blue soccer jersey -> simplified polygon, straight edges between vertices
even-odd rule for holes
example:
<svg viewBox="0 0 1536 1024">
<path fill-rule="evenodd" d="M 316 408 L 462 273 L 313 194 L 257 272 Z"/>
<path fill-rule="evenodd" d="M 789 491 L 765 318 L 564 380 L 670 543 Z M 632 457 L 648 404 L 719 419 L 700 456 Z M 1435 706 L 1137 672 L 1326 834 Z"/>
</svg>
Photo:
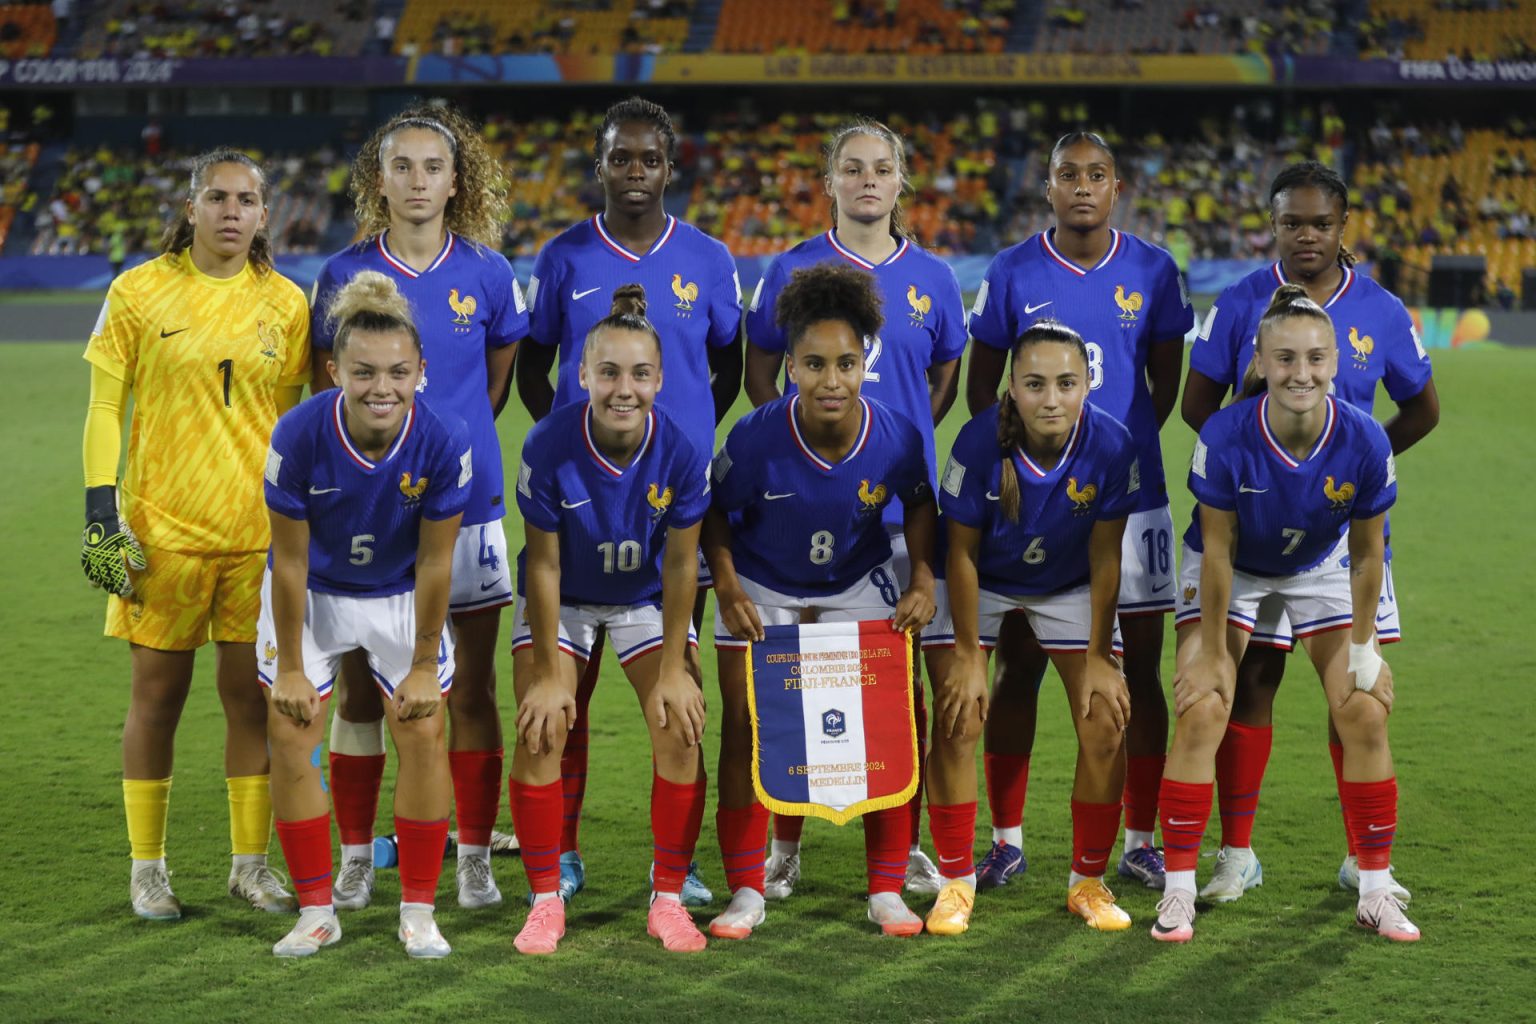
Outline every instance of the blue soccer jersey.
<svg viewBox="0 0 1536 1024">
<path fill-rule="evenodd" d="M 1321 435 L 1305 458 L 1299 460 L 1276 440 L 1267 418 L 1270 397 L 1266 394 L 1231 405 L 1212 415 L 1201 430 L 1191 464 L 1189 487 L 1200 504 L 1238 514 L 1235 568 L 1256 576 L 1286 576 L 1314 568 L 1325 560 L 1346 533 L 1351 519 L 1368 519 L 1386 512 L 1396 498 L 1395 466 L 1385 429 L 1367 413 L 1331 397 L 1326 398 L 1326 421 Z M 1198 513 L 1185 538 L 1194 550 L 1202 549 Z"/>
<path fill-rule="evenodd" d="M 321 593 L 373 597 L 391 596 L 413 589 L 421 519 L 447 520 L 464 511 L 472 491 L 473 457 L 466 427 L 456 416 L 437 417 L 422 399 L 414 403 L 389 451 L 377 463 L 364 456 L 346 432 L 343 394 L 333 390 L 308 399 L 280 419 L 273 433 L 264 482 L 266 505 L 277 513 L 310 524 L 308 589 Z"/>
<path fill-rule="evenodd" d="M 1075 587 L 1089 582 L 1089 539 L 1095 523 L 1126 518 L 1136 506 L 1142 484 L 1136 447 L 1127 428 L 1106 412 L 1087 403 L 1057 463 L 1047 471 L 1020 448 L 1004 453 L 998 442 L 999 406 L 993 405 L 974 416 L 958 434 L 942 478 L 938 497 L 945 517 L 981 532 L 977 565 L 980 587 L 997 594 L 1040 595 Z M 1003 458 L 1011 459 L 1020 490 L 1019 519 L 1011 522 L 1000 505 Z"/>
<path fill-rule="evenodd" d="M 1372 410 L 1378 382 L 1384 382 L 1389 396 L 1398 403 L 1420 394 L 1432 378 L 1431 364 L 1403 302 L 1368 277 L 1343 265 L 1341 282 L 1323 306 L 1333 321 L 1340 354 L 1338 371 L 1331 392 L 1347 403 L 1368 412 Z M 1190 368 L 1236 392 L 1252 359 L 1259 322 L 1276 289 L 1287 282 L 1279 261 L 1251 274 L 1222 292 L 1207 316 L 1190 356 Z"/>
<path fill-rule="evenodd" d="M 465 421 L 475 456 L 474 480 L 462 523 L 467 526 L 496 521 L 505 515 L 501 450 L 488 397 L 487 351 L 517 342 L 528 334 L 527 308 L 508 261 L 502 255 L 450 233 L 440 254 L 425 271 L 416 271 L 389 252 L 387 233 L 355 244 L 329 258 L 316 282 L 312 314 L 312 333 L 315 349 L 330 350 L 334 334 L 325 320 L 334 294 L 361 270 L 375 270 L 391 278 L 411 303 L 414 322 L 421 337 L 426 368 L 418 390 L 439 409 L 452 411 Z"/>
<path fill-rule="evenodd" d="M 662 235 L 645 254 L 635 254 L 620 244 L 607 231 L 599 214 L 570 228 L 546 244 L 537 257 L 529 287 L 532 341 L 560 348 L 554 407 L 583 402 L 587 398 L 578 381 L 578 366 L 587 332 L 611 312 L 613 291 L 626 284 L 638 283 L 646 290 L 647 316 L 661 338 L 663 385 L 655 399 L 702 452 L 714 451 L 715 427 L 707 349 L 734 344 L 741 326 L 741 297 L 734 259 L 722 243 L 668 214 Z"/>
<path fill-rule="evenodd" d="M 1136 511 L 1164 507 L 1168 502 L 1156 417 L 1146 376 L 1150 347 L 1156 344 L 1182 344 L 1195 318 L 1178 269 L 1168 252 L 1127 233 L 1113 230 L 1109 251 L 1095 266 L 1085 269 L 1062 256 L 1053 243 L 1053 228 L 999 253 L 991 263 L 975 301 L 969 325 L 970 335 L 980 343 L 1005 352 L 1034 321 L 1048 318 L 1062 322 L 1080 333 L 1088 346 L 1090 401 L 1126 426 L 1136 440 L 1143 482 Z"/>
<path fill-rule="evenodd" d="M 517 502 L 526 523 L 559 536 L 561 601 L 565 604 L 626 605 L 661 601 L 664 546 L 668 528 L 685 528 L 701 520 L 709 505 L 709 459 L 663 411 L 652 408 L 641 445 L 627 466 L 619 466 L 604 455 L 594 442 L 589 402 L 558 408 L 534 427 L 525 438 L 517 485 Z M 526 550 L 519 555 L 518 594 L 524 596 Z"/>
<path fill-rule="evenodd" d="M 769 352 L 784 353 L 788 339 L 775 320 L 777 298 L 796 269 L 822 264 L 849 262 L 873 275 L 883 300 L 884 324 L 877 337 L 864 339 L 866 373 L 861 393 L 905 414 L 925 437 L 930 483 L 937 483 L 932 468 L 937 466 L 928 374 L 929 368 L 961 357 L 966 343 L 966 317 L 961 292 L 953 270 L 942 260 L 902 238 L 894 252 L 880 264 L 872 264 L 841 244 L 835 231 L 829 231 L 776 256 L 760 280 L 746 317 L 747 339 L 755 346 Z M 899 501 L 890 502 L 883 517 L 888 524 L 900 525 L 902 513 Z M 794 385 L 786 381 L 785 393 L 793 393 Z"/>
<path fill-rule="evenodd" d="M 933 499 L 919 431 L 908 419 L 880 402 L 861 398 L 861 423 L 855 444 L 837 464 L 829 463 L 813 450 L 803 436 L 796 412 L 799 396 L 787 396 L 761 406 L 736 423 L 713 463 L 714 506 L 731 516 L 733 560 L 740 575 L 780 593 L 798 597 L 826 596 L 843 592 L 892 555 L 889 536 L 881 521 L 884 507 L 894 499 L 920 504 Z"/>
</svg>

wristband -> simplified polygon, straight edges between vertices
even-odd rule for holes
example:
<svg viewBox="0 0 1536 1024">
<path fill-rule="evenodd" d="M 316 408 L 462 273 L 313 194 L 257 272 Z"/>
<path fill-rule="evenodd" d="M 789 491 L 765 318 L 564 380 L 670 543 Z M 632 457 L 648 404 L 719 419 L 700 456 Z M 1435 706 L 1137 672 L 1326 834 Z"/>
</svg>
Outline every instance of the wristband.
<svg viewBox="0 0 1536 1024">
<path fill-rule="evenodd" d="M 1377 650 L 1373 641 L 1362 644 L 1358 644 L 1351 641 L 1349 645 L 1348 658 L 1348 671 L 1355 673 L 1355 688 L 1368 693 L 1374 688 L 1384 662 Z"/>
</svg>

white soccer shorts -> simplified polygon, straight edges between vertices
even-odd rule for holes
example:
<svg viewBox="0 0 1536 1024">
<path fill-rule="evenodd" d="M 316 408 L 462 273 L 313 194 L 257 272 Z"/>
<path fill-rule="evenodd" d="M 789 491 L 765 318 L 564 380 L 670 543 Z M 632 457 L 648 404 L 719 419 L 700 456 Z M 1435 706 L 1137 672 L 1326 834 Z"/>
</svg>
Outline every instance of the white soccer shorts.
<svg viewBox="0 0 1536 1024">
<path fill-rule="evenodd" d="M 999 631 L 1005 615 L 1016 610 L 1024 612 L 1041 648 L 1050 653 L 1084 652 L 1088 649 L 1091 615 L 1090 587 L 1085 585 L 1043 595 L 1002 595 L 982 588 L 978 590 L 978 633 L 982 649 L 989 652 L 997 646 Z M 937 613 L 932 623 L 923 631 L 921 643 L 924 648 L 953 647 L 955 643 L 954 629 L 947 580 L 939 580 L 936 587 Z M 1116 654 L 1124 653 L 1117 623 L 1113 628 L 1113 649 Z"/>
<path fill-rule="evenodd" d="M 660 605 L 643 603 L 631 605 L 562 604 L 559 609 L 558 644 L 562 651 L 583 662 L 589 661 L 599 627 L 605 629 L 621 665 L 626 665 L 652 651 L 659 650 L 663 642 L 663 617 Z M 526 613 L 526 598 L 519 596 L 514 605 L 514 635 L 511 651 L 532 650 L 533 641 Z M 697 648 L 697 635 L 690 624 L 688 642 L 690 646 Z"/>
<path fill-rule="evenodd" d="M 511 603 L 514 598 L 513 580 L 514 556 L 507 550 L 502 520 L 494 520 L 488 523 L 460 527 L 452 556 L 450 603 L 450 612 L 455 614 L 498 607 Z"/>
<path fill-rule="evenodd" d="M 1336 552 L 1324 562 L 1304 572 L 1282 577 L 1262 577 L 1234 569 L 1228 623 L 1252 634 L 1252 641 L 1288 651 L 1294 647 L 1294 637 L 1302 638 L 1351 626 L 1353 616 L 1349 569 Z M 1201 621 L 1199 582 L 1202 555 L 1183 545 L 1179 589 L 1175 619 L 1176 628 Z M 1285 634 L 1277 633 L 1272 623 L 1283 623 Z M 1383 594 L 1388 589 L 1384 580 Z"/>
<path fill-rule="evenodd" d="M 1161 508 L 1132 513 L 1127 518 L 1122 544 L 1121 581 L 1117 608 L 1121 616 L 1131 617 L 1172 612 L 1175 608 L 1175 573 L 1172 518 L 1169 505 Z"/>
<path fill-rule="evenodd" d="M 780 593 L 743 576 L 739 577 L 744 592 L 756 604 L 762 625 L 792 625 L 802 622 L 802 613 L 811 612 L 819 622 L 840 622 L 890 619 L 901 594 L 892 562 L 888 560 L 866 574 L 844 591 L 831 595 L 801 597 Z M 717 605 L 714 636 L 717 648 L 746 650 L 748 641 L 734 639 L 725 627 Z"/>
</svg>

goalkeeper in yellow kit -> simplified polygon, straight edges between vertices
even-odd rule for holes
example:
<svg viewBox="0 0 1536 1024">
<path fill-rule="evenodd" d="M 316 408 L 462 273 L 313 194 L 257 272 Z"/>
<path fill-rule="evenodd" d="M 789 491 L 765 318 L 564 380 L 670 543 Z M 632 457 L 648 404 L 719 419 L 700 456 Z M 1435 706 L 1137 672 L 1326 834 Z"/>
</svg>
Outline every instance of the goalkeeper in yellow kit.
<svg viewBox="0 0 1536 1024">
<path fill-rule="evenodd" d="M 270 541 L 261 480 L 273 424 L 300 399 L 310 368 L 308 310 L 301 290 L 274 270 L 266 226 L 267 179 L 257 163 L 236 150 L 216 150 L 194 161 L 187 200 L 166 231 L 162 255 L 115 279 L 84 355 L 93 368 L 84 444 L 87 520 L 82 561 L 88 580 L 110 592 L 105 632 L 131 644 L 131 698 L 123 735 L 123 792 L 133 864 L 130 891 L 135 913 L 150 919 L 179 919 L 182 905 L 170 889 L 164 851 L 176 728 L 191 685 L 196 649 L 211 639 L 216 645 L 218 689 L 226 720 L 225 767 L 233 844 L 229 892 L 268 912 L 293 912 L 297 904 L 265 863 L 272 822 L 265 700 L 257 682 L 255 642 L 262 574 Z M 131 394 L 133 411 L 125 474 L 116 487 L 122 428 Z"/>
</svg>

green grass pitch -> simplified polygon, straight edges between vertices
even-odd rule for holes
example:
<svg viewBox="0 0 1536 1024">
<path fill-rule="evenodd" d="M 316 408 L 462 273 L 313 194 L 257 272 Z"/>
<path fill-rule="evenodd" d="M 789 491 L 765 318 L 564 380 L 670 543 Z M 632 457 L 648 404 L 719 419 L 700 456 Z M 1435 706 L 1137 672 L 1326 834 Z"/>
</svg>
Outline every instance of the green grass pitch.
<svg viewBox="0 0 1536 1024">
<path fill-rule="evenodd" d="M 507 905 L 475 914 L 453 906 L 449 865 L 439 919 L 456 952 L 446 962 L 409 963 L 394 936 L 397 875 L 382 871 L 374 908 L 344 916 L 345 941 L 307 962 L 277 961 L 268 951 L 288 921 L 247 911 L 225 895 L 227 827 L 221 765 L 222 726 L 206 655 L 181 727 L 168 854 L 187 919 L 170 925 L 139 921 L 129 911 L 118 749 L 129 667 L 124 645 L 101 637 L 102 599 L 83 582 L 75 559 L 81 519 L 80 437 L 88 376 L 76 345 L 4 344 L 0 364 L 12 390 L 5 403 L 0 520 L 7 583 L 0 595 L 6 667 L 0 710 L 4 936 L 0 941 L 0 1021 L 59 1021 L 462 1020 L 486 1016 L 535 1021 L 914 1020 L 1497 1022 L 1536 1019 L 1531 810 L 1518 796 L 1533 780 L 1532 652 L 1527 644 L 1536 440 L 1529 404 L 1536 389 L 1536 354 L 1487 346 L 1434 354 L 1444 416 L 1436 433 L 1401 459 L 1396 576 L 1409 641 L 1389 653 L 1400 693 L 1392 728 L 1403 800 L 1395 862 L 1425 939 L 1397 947 L 1352 925 L 1353 898 L 1333 881 L 1344 844 L 1325 746 L 1323 700 L 1307 665 L 1295 660 L 1277 712 L 1275 750 L 1256 837 L 1267 883 L 1239 902 L 1202 914 L 1194 943 L 1170 949 L 1147 938 L 1156 894 L 1117 885 L 1136 926 L 1126 934 L 1096 935 L 1063 909 L 1070 840 L 1068 797 L 1074 750 L 1064 700 L 1044 700 L 1026 823 L 1027 877 L 979 901 L 971 932 L 955 939 L 886 940 L 864 921 L 861 830 L 812 823 L 806 833 L 804 884 L 747 943 L 714 942 L 702 956 L 670 957 L 645 935 L 649 756 L 637 706 L 610 657 L 593 706 L 591 778 L 582 840 L 589 873 L 558 956 L 526 959 L 513 951 L 525 884 L 518 860 L 495 861 Z M 1181 481 L 1192 438 L 1175 417 L 1165 434 L 1177 523 L 1188 513 Z M 724 892 L 711 811 L 698 849 L 706 880 Z M 507 463 L 513 464 L 527 419 L 513 401 L 502 421 Z M 503 720 L 511 722 L 509 659 L 502 655 Z M 941 453 L 964 419 L 956 409 L 941 428 Z M 713 698 L 712 653 L 705 650 L 707 691 Z"/>
</svg>

